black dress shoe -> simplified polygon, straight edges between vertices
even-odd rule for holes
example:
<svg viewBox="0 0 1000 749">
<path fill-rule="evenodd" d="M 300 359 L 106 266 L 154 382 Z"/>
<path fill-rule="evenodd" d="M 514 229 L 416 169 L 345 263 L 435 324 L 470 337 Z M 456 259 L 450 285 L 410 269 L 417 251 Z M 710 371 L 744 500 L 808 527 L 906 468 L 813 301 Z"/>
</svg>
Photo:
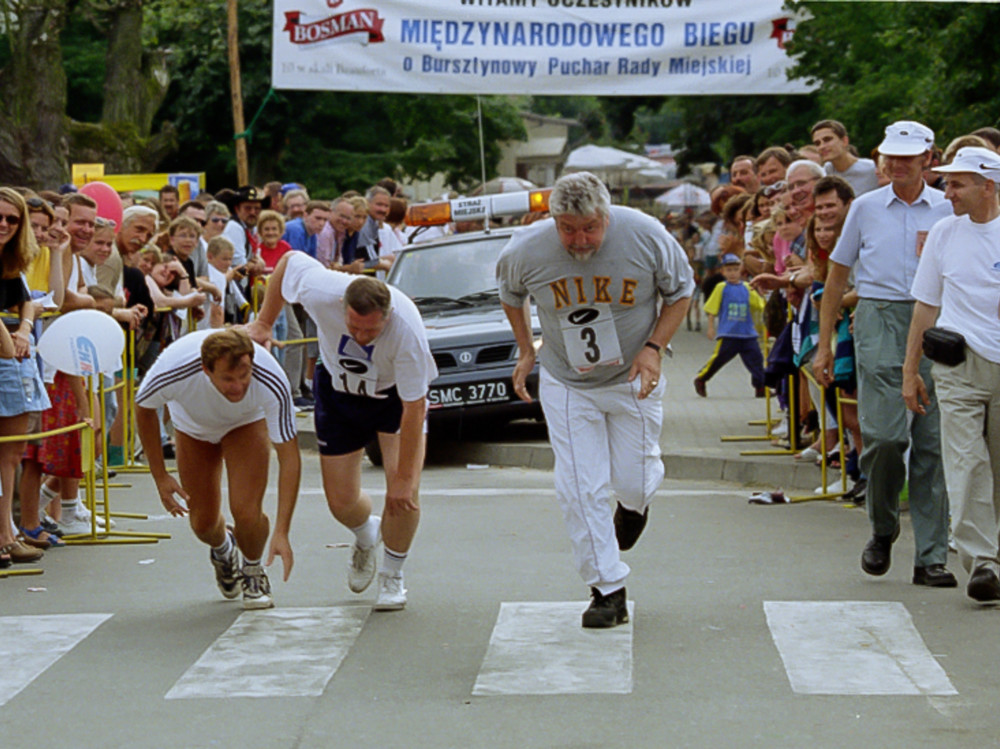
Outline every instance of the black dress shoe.
<svg viewBox="0 0 1000 749">
<path fill-rule="evenodd" d="M 861 559 L 861 567 L 868 575 L 879 576 L 883 575 L 889 570 L 891 562 L 891 548 L 899 534 L 898 525 L 895 533 L 887 536 L 873 535 L 865 547 Z"/>
<path fill-rule="evenodd" d="M 633 548 L 644 529 L 648 519 L 649 507 L 642 513 L 627 509 L 618 503 L 614 515 L 614 526 L 619 549 L 623 551 Z"/>
<path fill-rule="evenodd" d="M 991 570 L 983 566 L 973 571 L 967 586 L 967 595 L 974 600 L 984 603 L 1000 603 L 1000 578 Z"/>
<path fill-rule="evenodd" d="M 626 591 L 624 587 L 604 596 L 595 588 L 591 588 L 592 602 L 582 616 L 582 627 L 587 628 L 609 628 L 629 622 L 627 604 Z"/>
<path fill-rule="evenodd" d="M 931 587 L 950 588 L 957 587 L 957 580 L 953 574 L 945 568 L 944 564 L 936 564 L 923 567 L 915 566 L 914 569 L 912 582 L 916 585 L 923 585 Z"/>
</svg>

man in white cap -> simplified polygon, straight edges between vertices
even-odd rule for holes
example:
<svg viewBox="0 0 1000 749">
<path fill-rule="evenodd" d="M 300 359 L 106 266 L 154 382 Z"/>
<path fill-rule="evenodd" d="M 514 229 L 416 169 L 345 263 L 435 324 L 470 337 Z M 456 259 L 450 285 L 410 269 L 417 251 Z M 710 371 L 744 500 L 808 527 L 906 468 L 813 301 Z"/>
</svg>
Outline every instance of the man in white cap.
<svg viewBox="0 0 1000 749">
<path fill-rule="evenodd" d="M 931 371 L 938 396 L 944 468 L 956 544 L 962 565 L 971 575 L 966 589 L 969 597 L 983 603 L 1000 603 L 1000 590 L 997 519 L 1000 515 L 1000 460 L 1000 296 L 1000 208 L 997 185 L 1000 180 L 1000 155 L 984 147 L 961 148 L 951 164 L 933 169 L 946 175 L 945 197 L 951 201 L 955 215 L 938 221 L 929 233 L 911 291 L 915 301 L 903 371 L 903 395 L 910 410 L 923 416 L 929 403 L 928 388 L 919 371 L 925 331 L 934 326 L 959 336 L 941 352 L 929 350 L 936 362 Z"/>
<path fill-rule="evenodd" d="M 855 269 L 858 300 L 854 320 L 860 422 L 864 445 L 860 468 L 868 478 L 867 506 L 873 534 L 862 553 L 861 568 L 870 575 L 884 575 L 890 568 L 892 545 L 900 533 L 899 496 L 908 476 L 910 511 L 916 546 L 912 582 L 917 585 L 954 588 L 958 581 L 945 567 L 948 550 L 948 503 L 941 458 L 939 415 L 930 374 L 930 360 L 921 360 L 918 371 L 929 384 L 925 413 L 909 416 L 901 393 L 907 332 L 914 303 L 911 290 L 926 234 L 937 221 L 953 213 L 943 193 L 924 184 L 923 169 L 930 163 L 934 132 L 918 122 L 900 121 L 888 126 L 879 148 L 891 184 L 861 196 L 852 203 L 831 260 L 820 316 L 820 335 L 813 367 L 818 380 L 829 387 L 833 378 L 831 336 L 851 269 Z M 909 448 L 909 472 L 903 458 Z"/>
</svg>

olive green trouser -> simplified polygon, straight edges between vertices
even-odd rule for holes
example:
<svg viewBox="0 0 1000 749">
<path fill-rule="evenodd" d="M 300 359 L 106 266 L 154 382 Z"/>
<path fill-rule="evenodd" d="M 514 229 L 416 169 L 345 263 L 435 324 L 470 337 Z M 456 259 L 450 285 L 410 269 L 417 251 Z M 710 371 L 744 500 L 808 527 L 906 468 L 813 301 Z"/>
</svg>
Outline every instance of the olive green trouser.
<svg viewBox="0 0 1000 749">
<path fill-rule="evenodd" d="M 944 470 L 951 507 L 955 541 L 961 563 L 967 572 L 983 564 L 998 572 L 998 521 L 1000 517 L 1000 364 L 988 361 L 968 348 L 966 361 L 954 367 L 934 363 L 932 373 L 939 397 Z"/>
<path fill-rule="evenodd" d="M 904 457 L 909 446 L 909 506 L 916 546 L 914 565 L 922 567 L 947 563 L 948 501 L 942 466 L 939 414 L 934 384 L 930 376 L 931 361 L 923 357 L 920 368 L 931 401 L 924 416 L 909 412 L 902 397 L 902 369 L 913 303 L 862 299 L 856 308 L 854 326 L 858 381 L 859 416 L 863 442 L 860 466 L 868 481 L 866 504 L 874 535 L 891 536 L 899 524 L 899 495 L 908 477 Z"/>
</svg>

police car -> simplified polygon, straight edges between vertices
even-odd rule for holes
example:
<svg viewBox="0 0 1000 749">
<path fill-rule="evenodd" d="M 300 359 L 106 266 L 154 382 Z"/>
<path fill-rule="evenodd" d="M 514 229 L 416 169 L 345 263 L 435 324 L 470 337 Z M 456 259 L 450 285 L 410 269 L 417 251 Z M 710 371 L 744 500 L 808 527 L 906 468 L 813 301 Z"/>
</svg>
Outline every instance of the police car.
<svg viewBox="0 0 1000 749">
<path fill-rule="evenodd" d="M 518 357 L 516 342 L 499 300 L 495 271 L 498 256 L 517 228 L 511 227 L 457 234 L 424 243 L 409 245 L 397 255 L 386 280 L 413 299 L 422 314 L 430 346 L 440 374 L 427 393 L 430 422 L 452 420 L 463 426 L 473 420 L 500 423 L 522 418 L 541 419 L 542 415 L 537 399 L 538 367 L 528 378 L 527 387 L 534 400 L 531 404 L 521 401 L 513 391 L 511 376 Z M 429 226 L 450 221 L 472 221 L 512 215 L 548 210 L 548 190 L 502 194 L 411 206 L 406 222 L 412 226 Z M 536 317 L 531 321 L 537 341 L 540 337 L 540 327 Z"/>
</svg>

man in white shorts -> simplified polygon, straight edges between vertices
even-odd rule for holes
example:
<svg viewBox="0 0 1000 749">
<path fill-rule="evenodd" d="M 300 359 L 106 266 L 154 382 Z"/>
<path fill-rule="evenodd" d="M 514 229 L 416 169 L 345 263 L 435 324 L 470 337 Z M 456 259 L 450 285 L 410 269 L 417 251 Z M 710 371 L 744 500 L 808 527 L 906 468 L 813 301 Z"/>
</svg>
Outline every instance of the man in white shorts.
<svg viewBox="0 0 1000 749">
<path fill-rule="evenodd" d="M 270 339 L 271 328 L 284 303 L 299 303 L 317 324 L 320 358 L 314 379 L 315 421 L 325 494 L 333 516 L 356 535 L 347 581 L 352 592 L 364 592 L 376 574 L 375 550 L 381 535 L 384 546 L 375 610 L 399 610 L 407 604 L 401 571 L 419 523 L 418 487 L 425 452 L 426 398 L 430 383 L 438 374 L 417 307 L 403 293 L 374 278 L 353 276 L 327 269 L 303 252 L 285 253 L 272 273 L 258 318 L 247 327 L 252 338 L 263 343 Z M 371 514 L 372 501 L 361 489 L 361 464 L 364 445 L 377 436 L 381 448 L 387 485 L 383 518 Z"/>
<path fill-rule="evenodd" d="M 241 593 L 246 610 L 273 607 L 269 581 L 261 563 L 269 531 L 269 519 L 261 508 L 267 484 L 270 443 L 275 445 L 279 466 L 277 515 L 267 565 L 280 555 L 286 581 L 294 563 L 288 535 L 300 481 L 300 460 L 290 387 L 281 367 L 263 347 L 253 343 L 243 330 L 197 331 L 180 338 L 160 354 L 143 380 L 135 399 L 137 428 L 162 504 L 175 517 L 190 513 L 190 524 L 196 536 L 211 547 L 210 557 L 222 595 L 231 600 Z M 167 472 L 162 455 L 156 407 L 168 405 L 175 430 L 179 482 Z M 234 527 L 228 530 L 221 509 L 221 476 L 225 462 Z M 175 494 L 183 498 L 186 506 L 175 499 Z M 241 567 L 239 552 L 245 557 Z"/>
<path fill-rule="evenodd" d="M 665 383 L 660 382 L 661 356 L 685 315 L 695 286 L 685 252 L 658 221 L 636 210 L 611 205 L 608 190 L 596 176 L 582 171 L 557 180 L 550 198 L 551 220 L 541 221 L 514 235 L 496 265 L 500 297 L 518 343 L 519 359 L 513 373 L 514 390 L 524 400 L 531 400 L 524 383 L 535 364 L 536 355 L 524 305 L 529 294 L 536 304 L 543 334 L 539 394 L 555 456 L 555 482 L 579 572 L 591 590 L 592 600 L 581 621 L 584 627 L 605 628 L 628 622 L 625 580 L 630 570 L 618 553 L 633 547 L 646 524 L 649 504 L 664 475 L 659 446 Z M 619 503 L 613 517 L 609 501 L 613 490 Z"/>
</svg>

